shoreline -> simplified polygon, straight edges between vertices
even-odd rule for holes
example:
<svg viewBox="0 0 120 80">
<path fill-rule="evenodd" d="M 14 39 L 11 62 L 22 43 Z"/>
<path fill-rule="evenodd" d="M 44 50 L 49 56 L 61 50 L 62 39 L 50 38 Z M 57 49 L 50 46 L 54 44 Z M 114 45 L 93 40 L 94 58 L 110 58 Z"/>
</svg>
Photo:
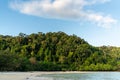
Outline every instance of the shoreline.
<svg viewBox="0 0 120 80">
<path fill-rule="evenodd" d="M 74 74 L 75 73 L 83 74 L 83 73 L 97 73 L 102 71 L 94 71 L 94 72 L 93 71 L 31 71 L 31 72 L 0 72 L 0 80 L 34 80 L 35 79 L 35 80 L 49 80 L 44 77 L 42 77 L 41 75 L 46 75 L 46 74 L 68 74 L 69 73 L 70 74 L 70 73 L 73 73 Z M 104 72 L 107 72 L 107 71 L 104 71 Z M 115 71 L 112 71 L 112 72 L 115 72 Z M 38 77 L 38 76 L 41 76 L 41 77 Z M 103 72 L 103 71 L 102 72 Z"/>
<path fill-rule="evenodd" d="M 32 73 L 37 74 L 39 73 L 40 74 L 48 74 L 61 73 L 91 73 L 104 72 L 120 72 L 120 71 L 28 71 L 24 72 L 20 71 L 1 71 L 0 74 L 3 73 L 24 73 L 28 74 L 29 73 L 34 74 Z"/>
</svg>

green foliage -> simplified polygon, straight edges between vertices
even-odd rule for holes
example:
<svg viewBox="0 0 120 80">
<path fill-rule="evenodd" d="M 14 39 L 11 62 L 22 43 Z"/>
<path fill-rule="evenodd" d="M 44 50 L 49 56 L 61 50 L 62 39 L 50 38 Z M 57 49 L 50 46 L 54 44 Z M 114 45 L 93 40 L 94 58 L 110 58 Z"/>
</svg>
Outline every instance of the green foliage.
<svg viewBox="0 0 120 80">
<path fill-rule="evenodd" d="M 69 70 L 72 71 L 81 70 L 94 71 L 98 71 L 98 70 L 102 71 L 107 70 L 105 71 L 114 70 L 120 70 L 120 48 L 107 46 L 98 47 L 94 47 L 88 44 L 85 40 L 80 38 L 75 35 L 67 35 L 66 33 L 62 32 L 50 32 L 45 34 L 41 32 L 40 32 L 36 34 L 35 33 L 28 35 L 21 33 L 17 36 L 6 36 L 0 35 L 0 71 L 61 71 L 59 70 L 65 71 Z"/>
<path fill-rule="evenodd" d="M 13 54 L 7 52 L 1 51 L 0 52 L 0 71 L 4 70 L 7 71 L 13 70 L 17 68 L 18 67 L 17 64 L 17 56 Z"/>
</svg>

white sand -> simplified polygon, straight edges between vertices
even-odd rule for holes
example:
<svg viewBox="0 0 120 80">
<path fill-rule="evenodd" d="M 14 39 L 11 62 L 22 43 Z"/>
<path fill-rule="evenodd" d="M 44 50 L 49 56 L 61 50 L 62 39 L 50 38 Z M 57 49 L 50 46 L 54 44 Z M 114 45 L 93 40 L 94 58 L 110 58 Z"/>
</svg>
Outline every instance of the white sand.
<svg viewBox="0 0 120 80">
<path fill-rule="evenodd" d="M 0 72 L 0 80 L 54 80 L 52 78 L 38 77 L 36 76 L 40 76 L 42 74 L 56 74 L 69 73 L 94 73 L 92 72 L 86 72 L 72 71 L 71 72 L 69 71 L 67 72 Z"/>
</svg>

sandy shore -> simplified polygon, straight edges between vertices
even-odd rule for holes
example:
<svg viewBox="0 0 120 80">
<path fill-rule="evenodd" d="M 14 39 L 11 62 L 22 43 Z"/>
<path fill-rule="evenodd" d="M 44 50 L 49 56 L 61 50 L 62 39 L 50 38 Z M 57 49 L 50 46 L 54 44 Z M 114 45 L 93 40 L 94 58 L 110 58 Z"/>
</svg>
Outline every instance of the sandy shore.
<svg viewBox="0 0 120 80">
<path fill-rule="evenodd" d="M 0 72 L 0 80 L 53 80 L 49 78 L 50 79 L 40 76 L 42 77 L 36 77 L 39 76 L 43 74 L 56 74 L 69 73 L 95 73 L 93 72 L 88 72 L 74 71 L 67 71 L 63 72 Z"/>
</svg>

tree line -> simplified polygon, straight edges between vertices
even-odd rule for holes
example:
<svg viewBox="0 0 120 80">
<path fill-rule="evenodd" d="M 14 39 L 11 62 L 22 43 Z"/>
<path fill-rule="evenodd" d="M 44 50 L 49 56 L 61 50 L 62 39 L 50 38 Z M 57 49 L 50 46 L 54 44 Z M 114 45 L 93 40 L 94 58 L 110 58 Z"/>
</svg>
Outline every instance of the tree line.
<svg viewBox="0 0 120 80">
<path fill-rule="evenodd" d="M 120 70 L 120 48 L 116 47 L 107 46 L 95 47 L 91 45 L 83 39 L 80 38 L 75 35 L 67 35 L 66 33 L 62 32 L 51 32 L 45 33 L 39 32 L 37 33 L 33 33 L 29 35 L 27 35 L 23 33 L 19 33 L 19 35 L 18 36 L 0 35 L 0 71 L 103 71 Z"/>
</svg>

